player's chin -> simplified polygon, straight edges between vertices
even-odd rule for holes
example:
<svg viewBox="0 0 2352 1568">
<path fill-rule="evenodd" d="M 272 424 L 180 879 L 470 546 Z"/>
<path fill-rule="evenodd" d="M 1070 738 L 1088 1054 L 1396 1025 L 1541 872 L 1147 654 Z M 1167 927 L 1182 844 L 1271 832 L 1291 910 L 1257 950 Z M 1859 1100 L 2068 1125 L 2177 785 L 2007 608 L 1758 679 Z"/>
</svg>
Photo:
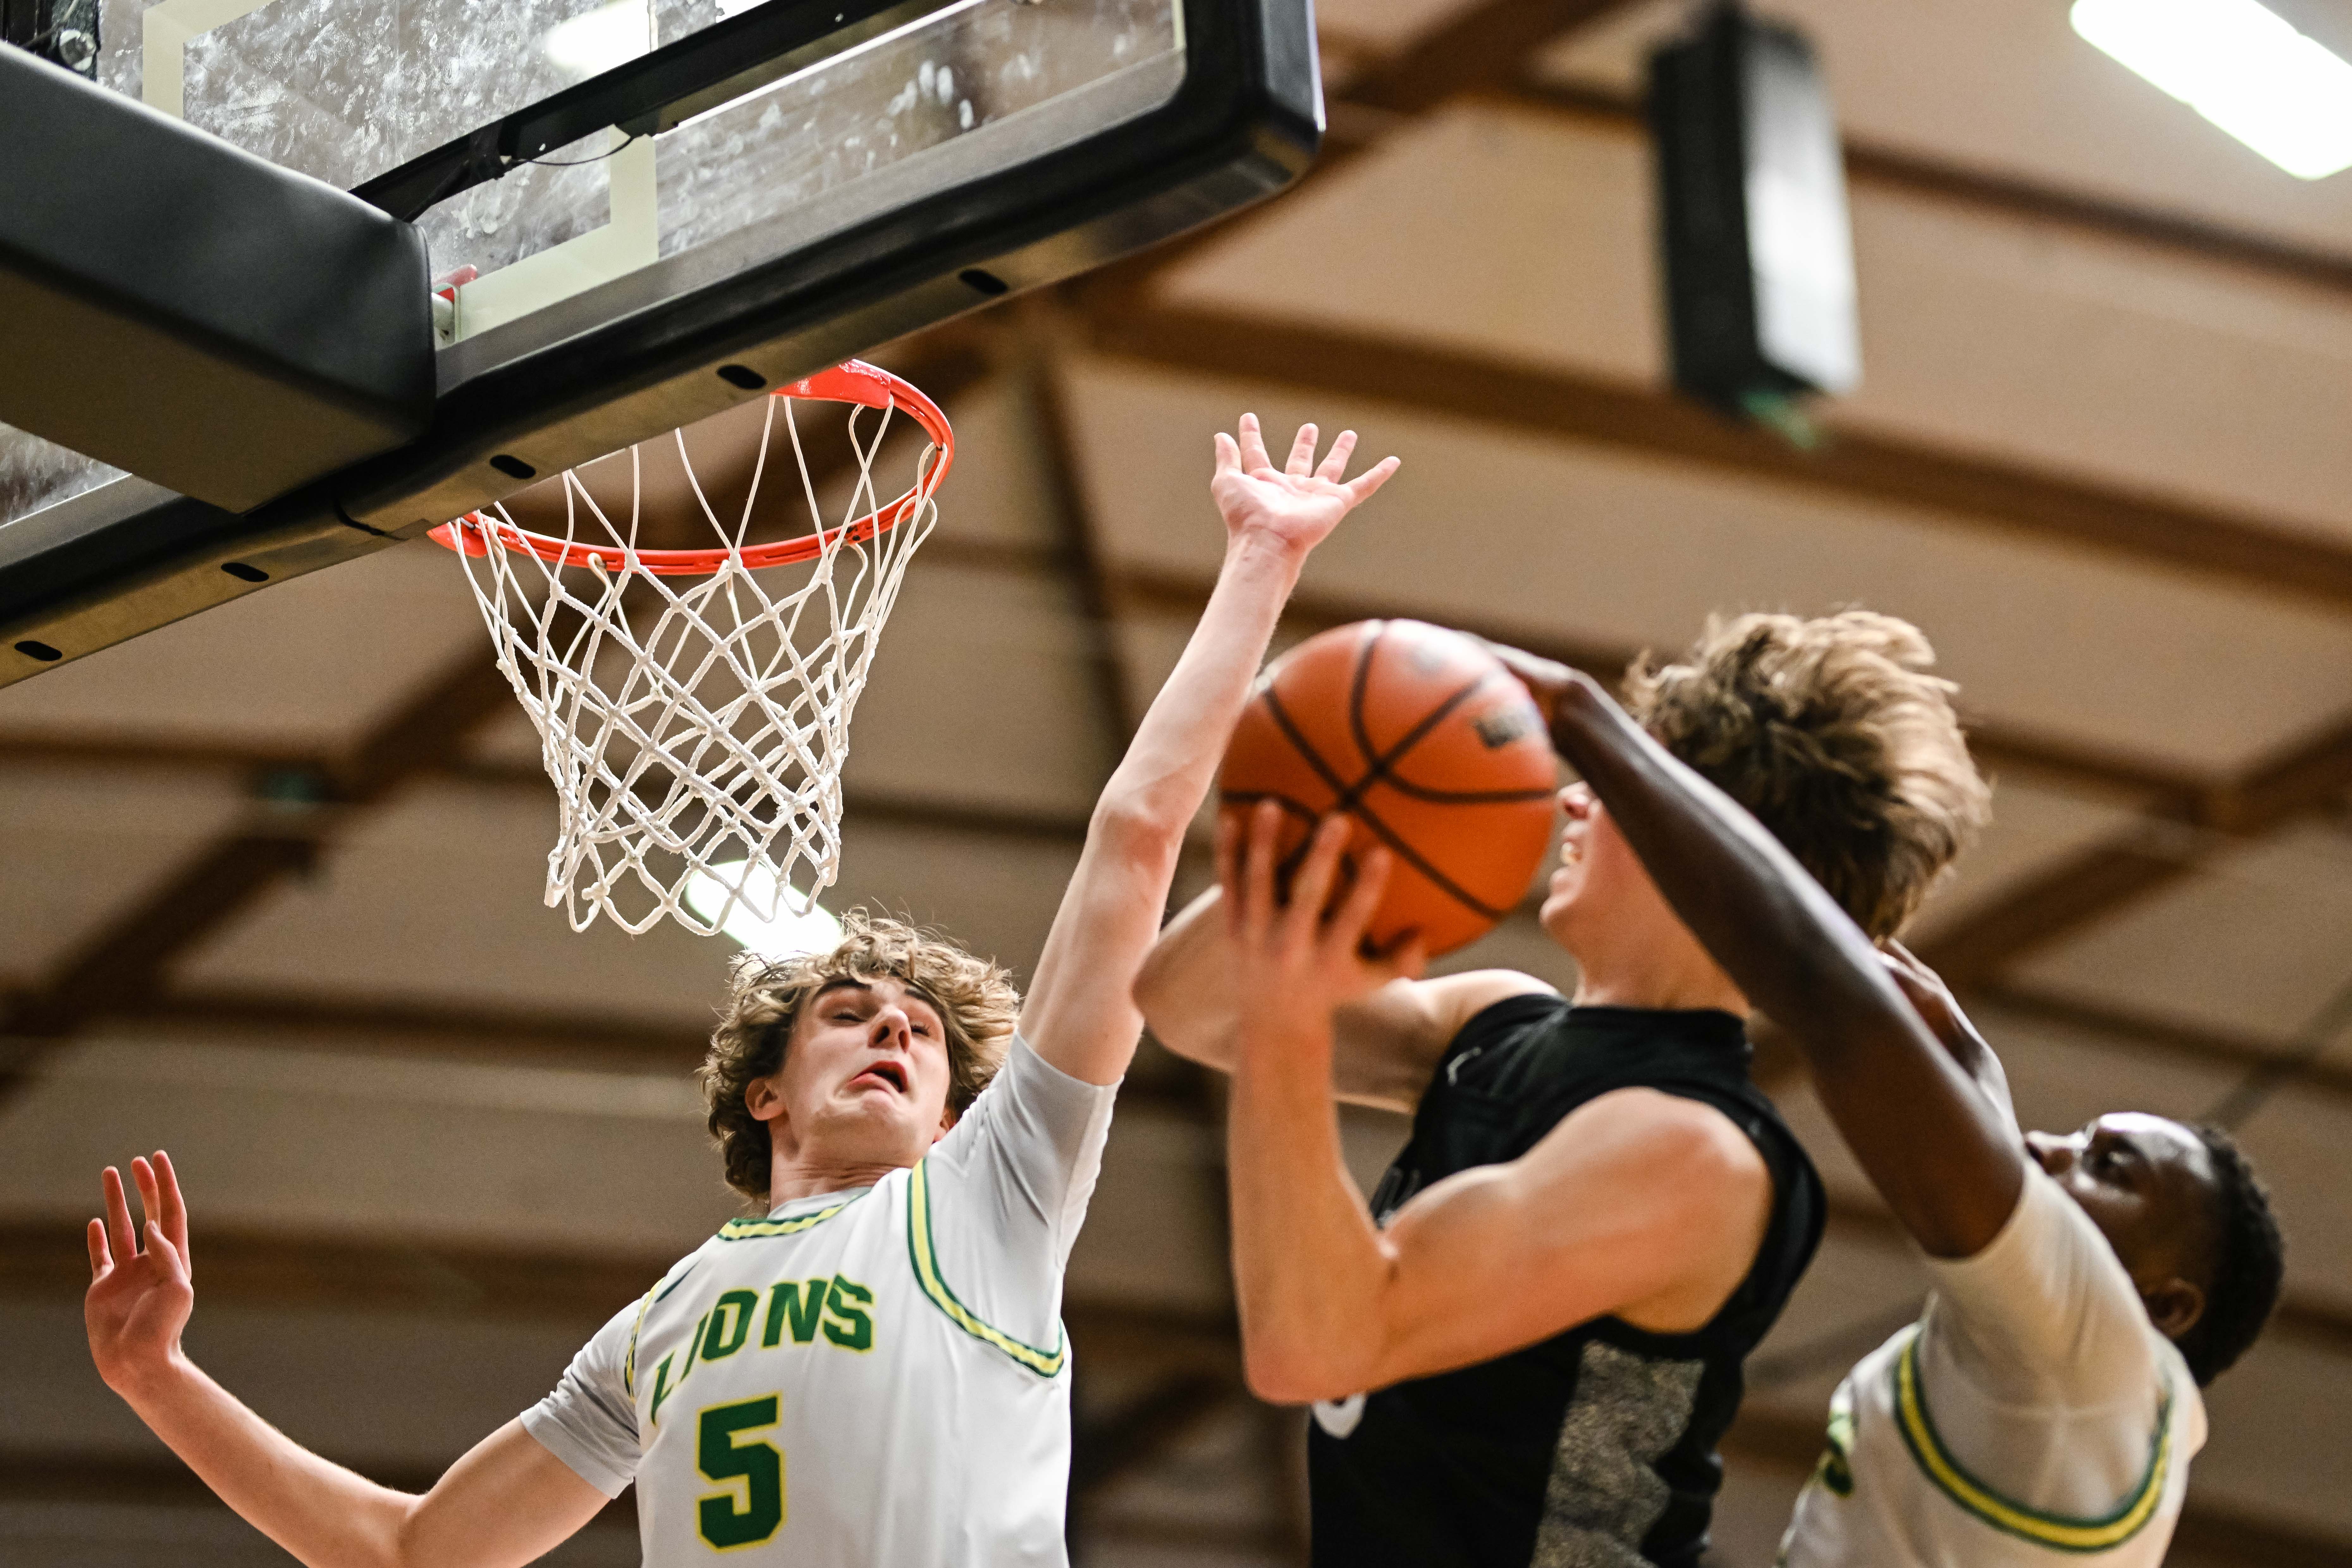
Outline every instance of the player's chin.
<svg viewBox="0 0 2352 1568">
<path fill-rule="evenodd" d="M 1538 924 L 1556 940 L 1565 942 L 1567 930 L 1575 922 L 1583 890 L 1582 879 L 1575 868 L 1564 868 L 1554 875 L 1538 913 Z"/>
</svg>

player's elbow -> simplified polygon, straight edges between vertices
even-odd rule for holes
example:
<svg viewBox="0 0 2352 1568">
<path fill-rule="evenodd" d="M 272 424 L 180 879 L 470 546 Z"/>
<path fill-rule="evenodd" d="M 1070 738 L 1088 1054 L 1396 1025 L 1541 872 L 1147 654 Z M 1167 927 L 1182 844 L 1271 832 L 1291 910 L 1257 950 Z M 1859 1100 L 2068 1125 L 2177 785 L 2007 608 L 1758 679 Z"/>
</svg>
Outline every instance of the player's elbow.
<svg viewBox="0 0 2352 1568">
<path fill-rule="evenodd" d="M 1330 1363 L 1333 1359 L 1305 1342 L 1281 1342 L 1276 1336 L 1245 1337 L 1244 1362 L 1244 1381 L 1252 1394 L 1265 1403 L 1302 1406 L 1321 1400 L 1343 1398 L 1360 1390 L 1360 1381 L 1352 1384 L 1341 1369 Z"/>
<path fill-rule="evenodd" d="M 1088 824 L 1089 842 L 1125 863 L 1153 868 L 1174 866 L 1192 815 L 1173 803 L 1156 799 L 1149 789 L 1112 787 L 1099 799 Z"/>
</svg>

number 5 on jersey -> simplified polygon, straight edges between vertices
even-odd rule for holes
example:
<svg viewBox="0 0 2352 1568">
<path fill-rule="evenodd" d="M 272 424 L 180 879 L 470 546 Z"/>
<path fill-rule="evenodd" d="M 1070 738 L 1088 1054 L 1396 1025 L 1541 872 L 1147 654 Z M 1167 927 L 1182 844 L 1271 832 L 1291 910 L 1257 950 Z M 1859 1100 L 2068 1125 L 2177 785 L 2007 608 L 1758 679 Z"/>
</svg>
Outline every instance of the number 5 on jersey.
<svg viewBox="0 0 2352 1568">
<path fill-rule="evenodd" d="M 698 1531 L 707 1544 L 720 1551 L 761 1543 L 770 1539 L 785 1521 L 784 1456 L 772 1442 L 738 1440 L 741 1434 L 776 1426 L 780 1418 L 780 1397 L 770 1395 L 705 1408 L 698 1415 L 697 1462 L 702 1477 L 716 1482 L 742 1481 L 741 1508 L 732 1488 L 698 1500 Z"/>
</svg>

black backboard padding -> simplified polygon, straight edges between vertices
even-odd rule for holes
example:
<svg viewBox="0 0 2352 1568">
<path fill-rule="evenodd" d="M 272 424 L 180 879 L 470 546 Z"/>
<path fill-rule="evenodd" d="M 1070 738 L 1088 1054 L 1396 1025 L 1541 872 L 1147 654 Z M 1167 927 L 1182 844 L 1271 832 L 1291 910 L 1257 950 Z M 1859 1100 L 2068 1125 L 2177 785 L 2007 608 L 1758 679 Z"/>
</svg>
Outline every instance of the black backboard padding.
<svg viewBox="0 0 2352 1568">
<path fill-rule="evenodd" d="M 434 349 L 425 249 L 417 231 L 341 191 L 265 161 L 13 47 L 0 52 L 0 420 L 236 512 L 410 441 L 428 426 L 434 400 Z"/>
<path fill-rule="evenodd" d="M 997 300 L 961 276 L 978 268 L 1018 292 L 1072 277 L 1278 193 L 1310 164 L 1321 139 L 1321 100 L 1308 0 L 1185 0 L 1186 79 L 1171 100 L 1106 132 L 1043 153 L 693 289 L 606 318 L 594 317 L 595 290 L 549 309 L 551 318 L 584 304 L 593 313 L 536 348 L 470 365 L 468 350 L 497 338 L 461 341 L 444 354 L 442 392 L 428 429 L 399 449 L 364 460 L 245 516 L 223 516 L 123 480 L 33 515 L 55 525 L 17 538 L 0 527 L 0 687 L 59 666 L 14 653 L 14 639 L 35 638 L 72 659 L 247 593 L 266 591 L 220 569 L 232 557 L 268 570 L 271 584 L 383 547 L 530 483 L 492 470 L 502 456 L 547 470 L 583 461 L 761 394 L 722 371 L 747 367 L 772 386 Z"/>
</svg>

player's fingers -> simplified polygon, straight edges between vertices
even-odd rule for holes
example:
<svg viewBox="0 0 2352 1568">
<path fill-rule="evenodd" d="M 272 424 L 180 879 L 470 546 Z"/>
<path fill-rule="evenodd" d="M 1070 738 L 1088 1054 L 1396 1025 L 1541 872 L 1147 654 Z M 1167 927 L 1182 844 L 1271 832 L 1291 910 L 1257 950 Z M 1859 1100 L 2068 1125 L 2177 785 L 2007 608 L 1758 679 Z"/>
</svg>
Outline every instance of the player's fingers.
<svg viewBox="0 0 2352 1568">
<path fill-rule="evenodd" d="M 142 1232 L 147 1254 L 162 1266 L 168 1274 L 184 1274 L 179 1255 L 157 1223 L 150 1220 Z"/>
<path fill-rule="evenodd" d="M 1334 914 L 1328 928 L 1327 940 L 1340 952 L 1353 952 L 1359 950 L 1385 890 L 1393 865 L 1393 857 L 1385 847 L 1376 846 L 1361 858 L 1354 883 L 1345 901 Z"/>
<path fill-rule="evenodd" d="M 1213 442 L 1216 473 L 1220 476 L 1238 473 L 1241 468 L 1241 450 L 1232 437 L 1223 431 L 1215 432 Z"/>
<path fill-rule="evenodd" d="M 161 1201 L 159 1186 L 153 1167 L 144 1156 L 136 1156 L 131 1163 L 131 1174 L 140 1200 L 142 1220 L 153 1220 L 160 1217 Z"/>
<path fill-rule="evenodd" d="M 1240 858 L 1241 834 L 1238 816 L 1234 811 L 1221 812 L 1216 821 L 1214 841 L 1214 858 L 1217 881 L 1223 893 L 1223 915 L 1230 931 L 1238 933 L 1244 904 Z"/>
<path fill-rule="evenodd" d="M 1416 929 L 1406 932 L 1391 949 L 1385 960 L 1392 977 L 1418 981 L 1425 971 L 1427 961 L 1426 942 L 1420 931 Z"/>
<path fill-rule="evenodd" d="M 1348 461 L 1357 443 L 1357 433 L 1350 429 L 1342 431 L 1335 439 L 1329 451 L 1316 471 L 1316 478 L 1336 483 L 1344 476 Z"/>
<path fill-rule="evenodd" d="M 1345 486 L 1351 507 L 1368 499 L 1387 482 L 1401 467 L 1401 459 L 1391 455 Z"/>
<path fill-rule="evenodd" d="M 1265 446 L 1258 418 L 1254 413 L 1244 413 L 1239 422 L 1239 448 L 1244 470 L 1255 472 L 1270 468 L 1272 465 Z"/>
<path fill-rule="evenodd" d="M 1295 930 L 1312 933 L 1321 922 L 1322 913 L 1329 900 L 1352 826 L 1349 817 L 1335 813 L 1323 818 L 1317 826 L 1303 860 L 1292 877 L 1289 917 Z"/>
<path fill-rule="evenodd" d="M 1295 477 L 1306 477 L 1314 470 L 1314 454 L 1319 437 L 1318 426 L 1311 422 L 1300 426 L 1286 465 L 1286 473 Z"/>
<path fill-rule="evenodd" d="M 108 1166 L 102 1173 L 101 1184 L 105 1200 L 107 1229 L 114 1256 L 126 1262 L 136 1256 L 136 1241 L 121 1173 L 115 1167 Z"/>
<path fill-rule="evenodd" d="M 104 1222 L 93 1217 L 86 1225 L 86 1240 L 92 1273 L 93 1282 L 103 1278 L 110 1271 L 111 1264 Z"/>
<path fill-rule="evenodd" d="M 1244 858 L 1244 930 L 1253 940 L 1262 938 L 1273 917 L 1276 847 L 1279 837 L 1280 806 L 1274 801 L 1260 802 L 1251 814 Z"/>
<path fill-rule="evenodd" d="M 192 1274 L 186 1208 L 175 1170 L 166 1152 L 159 1150 L 152 1158 L 158 1173 L 163 1205 L 161 1218 L 164 1231 L 182 1258 L 184 1267 Z"/>
</svg>

